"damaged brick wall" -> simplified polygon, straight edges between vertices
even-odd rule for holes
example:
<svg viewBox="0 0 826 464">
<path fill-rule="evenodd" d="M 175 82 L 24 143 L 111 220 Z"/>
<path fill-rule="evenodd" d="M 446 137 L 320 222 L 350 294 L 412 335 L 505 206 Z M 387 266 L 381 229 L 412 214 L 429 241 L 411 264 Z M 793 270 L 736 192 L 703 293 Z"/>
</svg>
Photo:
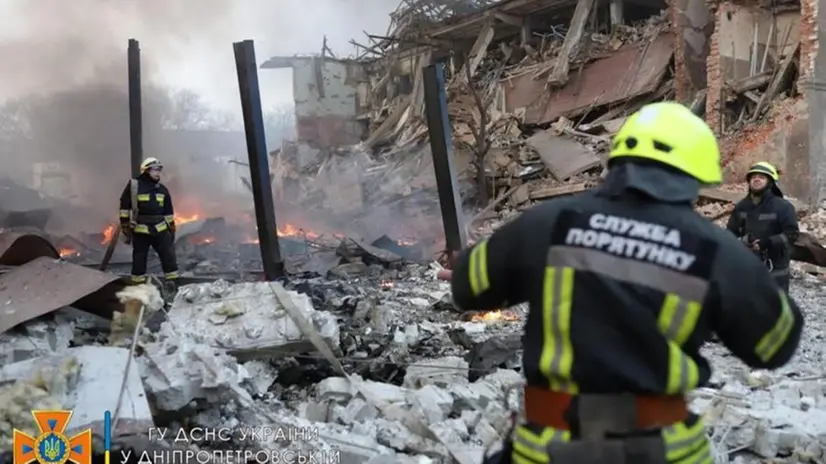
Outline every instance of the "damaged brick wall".
<svg viewBox="0 0 826 464">
<path fill-rule="evenodd" d="M 720 29 L 721 17 L 724 13 L 725 8 L 721 8 L 716 0 L 706 0 L 706 5 L 713 19 L 714 28 L 709 40 L 709 49 L 706 68 L 707 70 L 707 80 L 706 121 L 714 131 L 719 134 L 720 129 L 720 114 L 719 110 L 723 83 L 721 60 L 719 51 Z"/>
<path fill-rule="evenodd" d="M 699 90 L 707 88 L 707 64 L 711 34 L 714 30 L 714 23 L 712 13 L 705 1 L 683 0 L 670 0 L 669 5 L 669 12 L 674 29 L 675 37 L 675 89 L 677 101 L 689 102 Z"/>
<path fill-rule="evenodd" d="M 798 81 L 798 85 L 801 89 L 806 87 L 805 83 L 813 77 L 815 65 L 815 60 L 818 50 L 818 29 L 817 22 L 818 0 L 801 0 L 800 17 L 800 45 L 801 49 Z"/>
<path fill-rule="evenodd" d="M 727 181 L 739 181 L 750 164 L 760 160 L 768 160 L 776 164 L 783 171 L 784 187 L 788 194 L 806 201 L 814 201 L 823 195 L 819 173 L 826 168 L 826 158 L 816 153 L 826 153 L 822 124 L 813 126 L 809 121 L 824 120 L 826 114 L 814 118 L 814 112 L 826 102 L 811 103 L 821 97 L 815 92 L 809 91 L 817 73 L 818 25 L 817 11 L 819 0 L 802 0 L 800 13 L 788 11 L 776 15 L 776 46 L 784 46 L 783 54 L 791 53 L 799 38 L 801 49 L 797 91 L 804 95 L 793 100 L 776 100 L 767 118 L 757 124 L 749 125 L 734 134 L 729 134 L 720 141 Z M 710 0 L 706 3 L 713 11 L 715 27 L 711 37 L 707 65 L 708 95 L 706 107 L 706 120 L 718 134 L 721 130 L 722 116 L 720 112 L 725 80 L 734 78 L 731 74 L 744 66 L 737 57 L 723 56 L 731 53 L 731 41 L 739 41 L 738 55 L 745 51 L 743 35 L 749 35 L 751 31 L 741 31 L 743 24 L 737 25 L 737 16 L 745 11 L 756 16 L 760 14 L 753 2 L 719 2 Z M 788 44 L 780 44 L 787 37 Z M 721 52 L 724 47 L 729 52 Z"/>
</svg>

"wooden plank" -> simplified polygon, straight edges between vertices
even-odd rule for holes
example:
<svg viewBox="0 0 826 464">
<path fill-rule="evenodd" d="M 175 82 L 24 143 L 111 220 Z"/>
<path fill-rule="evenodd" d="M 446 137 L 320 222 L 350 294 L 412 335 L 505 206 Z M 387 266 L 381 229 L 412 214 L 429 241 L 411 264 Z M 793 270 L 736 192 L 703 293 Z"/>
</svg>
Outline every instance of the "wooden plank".
<svg viewBox="0 0 826 464">
<path fill-rule="evenodd" d="M 572 184 L 554 187 L 539 188 L 530 192 L 530 200 L 540 200 L 583 192 L 589 189 L 589 184 L 585 182 Z"/>
<path fill-rule="evenodd" d="M 747 91 L 757 89 L 766 85 L 771 81 L 772 71 L 767 71 L 756 75 L 731 82 L 727 82 L 727 85 L 734 93 L 741 94 Z"/>
<path fill-rule="evenodd" d="M 581 39 L 592 10 L 595 4 L 595 0 L 578 0 L 562 46 L 556 58 L 556 62 L 552 71 L 547 78 L 547 83 L 552 86 L 561 86 L 567 84 L 570 67 L 570 55 Z"/>
</svg>

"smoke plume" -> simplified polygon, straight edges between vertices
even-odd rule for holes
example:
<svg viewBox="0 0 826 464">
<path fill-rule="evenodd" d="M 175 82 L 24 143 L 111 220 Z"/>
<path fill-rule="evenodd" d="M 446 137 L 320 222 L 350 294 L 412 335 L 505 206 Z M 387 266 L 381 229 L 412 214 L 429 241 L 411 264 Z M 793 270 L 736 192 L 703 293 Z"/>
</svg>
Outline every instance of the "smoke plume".
<svg viewBox="0 0 826 464">
<path fill-rule="evenodd" d="M 362 34 L 363 29 L 383 35 L 396 2 L 384 0 L 359 0 L 357 9 L 350 0 L 316 0 L 309 11 L 307 1 L 235 0 L 41 0 L 34 2 L 12 1 L 0 5 L 0 17 L 14 19 L 6 25 L 0 18 L 0 59 L 5 64 L 0 79 L 0 154 L 6 174 L 25 185 L 32 185 L 32 163 L 55 161 L 74 178 L 74 202 L 84 205 L 100 217 L 110 219 L 115 213 L 117 199 L 129 174 L 129 124 L 127 82 L 127 38 L 139 39 L 142 52 L 144 156 L 158 156 L 169 167 L 167 183 L 178 198 L 220 198 L 224 203 L 222 210 L 236 206 L 208 175 L 226 166 L 207 166 L 209 161 L 196 158 L 205 141 L 171 152 L 168 129 L 240 129 L 240 109 L 231 42 L 249 38 L 255 39 L 259 64 L 270 56 L 320 52 L 323 36 L 340 58 L 354 51 L 347 41 Z M 279 102 L 292 101 L 291 81 L 272 71 L 259 71 L 265 109 L 269 107 L 267 97 L 277 93 Z M 252 210 L 251 197 L 244 191 L 243 209 Z M 243 133 L 229 145 L 243 147 Z M 224 212 L 203 207 L 202 212 L 218 215 Z M 97 225 L 82 224 L 77 229 L 97 229 Z M 271 148 L 279 141 L 270 139 Z"/>
</svg>

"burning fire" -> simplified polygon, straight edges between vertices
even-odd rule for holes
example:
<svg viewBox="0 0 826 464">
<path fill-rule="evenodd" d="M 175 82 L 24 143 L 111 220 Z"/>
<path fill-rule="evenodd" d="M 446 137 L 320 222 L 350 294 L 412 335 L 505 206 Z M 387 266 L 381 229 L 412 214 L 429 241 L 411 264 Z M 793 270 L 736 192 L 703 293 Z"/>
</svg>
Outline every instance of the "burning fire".
<svg viewBox="0 0 826 464">
<path fill-rule="evenodd" d="M 61 258 L 67 258 L 79 255 L 79 253 L 77 250 L 70 248 L 59 248 L 58 252 Z"/>
<path fill-rule="evenodd" d="M 110 224 L 102 231 L 103 237 L 101 244 L 105 245 L 110 243 L 114 235 L 116 225 Z"/>
<path fill-rule="evenodd" d="M 481 312 L 471 316 L 470 320 L 476 322 L 489 322 L 487 323 L 506 321 L 511 322 L 520 320 L 519 316 L 516 312 L 509 310 L 494 310 L 492 311 Z"/>
<path fill-rule="evenodd" d="M 180 225 L 182 224 L 196 221 L 200 219 L 200 215 L 198 214 L 194 214 L 189 216 L 183 215 L 175 215 L 174 218 L 176 225 Z"/>
<path fill-rule="evenodd" d="M 280 237 L 286 236 L 291 237 L 300 236 L 313 239 L 320 237 L 320 234 L 307 230 L 296 227 L 290 224 L 286 224 L 286 225 L 282 227 L 277 229 L 277 235 Z"/>
</svg>

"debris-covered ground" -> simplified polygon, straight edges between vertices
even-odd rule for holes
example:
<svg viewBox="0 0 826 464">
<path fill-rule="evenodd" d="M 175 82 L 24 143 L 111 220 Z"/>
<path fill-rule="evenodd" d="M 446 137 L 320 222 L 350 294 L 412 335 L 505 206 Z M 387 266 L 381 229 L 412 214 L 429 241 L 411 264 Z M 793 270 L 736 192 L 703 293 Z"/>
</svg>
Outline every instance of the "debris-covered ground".
<svg viewBox="0 0 826 464">
<path fill-rule="evenodd" d="M 70 427 L 100 426 L 104 411 L 118 411 L 119 447 L 145 447 L 138 432 L 154 427 L 167 433 L 166 441 L 152 446 L 197 450 L 216 449 L 271 453 L 303 446 L 306 452 L 340 453 L 345 462 L 370 462 L 376 456 L 395 457 L 394 462 L 443 462 L 478 463 L 485 448 L 501 441 L 507 430 L 512 411 L 519 411 L 521 330 L 525 314 L 521 308 L 484 313 L 460 314 L 449 305 L 448 284 L 435 280 L 436 266 L 406 264 L 392 271 L 374 264 L 346 276 L 295 276 L 286 284 L 260 282 L 232 283 L 221 281 L 182 287 L 166 315 L 156 289 L 150 286 L 130 287 L 120 293 L 126 309 L 111 322 L 67 307 L 0 335 L 0 354 L 4 356 L 0 373 L 0 446 L 9 450 L 12 429 L 19 428 L 35 434 L 30 409 L 62 407 L 75 410 Z M 826 398 L 822 370 L 824 356 L 823 329 L 817 314 L 826 302 L 826 293 L 817 278 L 799 272 L 791 293 L 804 308 L 808 323 L 801 348 L 793 363 L 777 372 L 751 371 L 713 342 L 704 349 L 716 369 L 711 384 L 693 393 L 692 408 L 704 414 L 717 449 L 733 462 L 823 462 L 826 431 Z M 198 427 L 235 432 L 214 444 L 170 439 Z M 143 320 L 133 363 L 128 361 L 132 335 L 138 318 Z M 312 444 L 297 438 L 289 445 L 283 433 L 318 435 Z M 129 375 L 122 381 L 128 363 Z"/>
</svg>

